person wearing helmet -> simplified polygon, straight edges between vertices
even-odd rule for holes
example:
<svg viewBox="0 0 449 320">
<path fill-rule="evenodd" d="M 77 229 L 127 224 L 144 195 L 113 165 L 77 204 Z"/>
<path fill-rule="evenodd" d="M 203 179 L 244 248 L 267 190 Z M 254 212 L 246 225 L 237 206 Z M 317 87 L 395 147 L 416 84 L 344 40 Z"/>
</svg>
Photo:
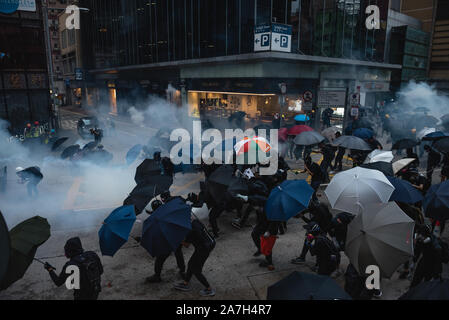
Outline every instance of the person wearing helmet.
<svg viewBox="0 0 449 320">
<path fill-rule="evenodd" d="M 325 275 L 329 276 L 338 269 L 340 262 L 340 253 L 335 247 L 333 243 L 326 235 L 321 229 L 319 225 L 316 222 L 312 221 L 305 227 L 307 231 L 306 239 L 306 243 L 310 250 L 312 256 L 316 256 L 316 261 L 317 273 L 320 275 Z"/>
</svg>

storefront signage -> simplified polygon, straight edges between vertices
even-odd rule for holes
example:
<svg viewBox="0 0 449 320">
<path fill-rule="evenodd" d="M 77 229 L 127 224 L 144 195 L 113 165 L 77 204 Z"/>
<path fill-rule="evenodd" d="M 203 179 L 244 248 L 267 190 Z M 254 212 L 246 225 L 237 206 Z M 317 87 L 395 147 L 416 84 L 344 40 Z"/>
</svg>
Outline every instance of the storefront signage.
<svg viewBox="0 0 449 320">
<path fill-rule="evenodd" d="M 318 92 L 318 106 L 321 107 L 345 107 L 346 103 L 346 91 L 331 91 L 323 90 Z"/>
</svg>

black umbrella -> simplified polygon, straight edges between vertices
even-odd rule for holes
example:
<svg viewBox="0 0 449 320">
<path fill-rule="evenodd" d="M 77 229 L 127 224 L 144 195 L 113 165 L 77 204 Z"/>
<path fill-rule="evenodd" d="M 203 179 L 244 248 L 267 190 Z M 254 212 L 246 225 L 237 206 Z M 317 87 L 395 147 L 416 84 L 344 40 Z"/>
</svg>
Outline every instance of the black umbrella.
<svg viewBox="0 0 449 320">
<path fill-rule="evenodd" d="M 248 195 L 249 189 L 248 190 L 248 185 L 245 179 L 243 178 L 235 178 L 237 179 L 232 179 L 232 182 L 229 186 L 227 190 L 230 193 L 237 194 Z"/>
<path fill-rule="evenodd" d="M 432 144 L 432 147 L 438 151 L 444 153 L 449 153 L 449 137 L 447 137 L 442 139 L 441 139 L 437 141 Z"/>
<path fill-rule="evenodd" d="M 233 176 L 234 170 L 233 166 L 229 165 L 222 165 L 212 173 L 206 181 L 206 185 L 207 189 L 210 194 L 215 200 L 219 202 L 224 200 L 228 187 L 235 182 L 237 178 Z"/>
<path fill-rule="evenodd" d="M 436 280 L 428 281 L 421 283 L 415 287 L 412 288 L 398 299 L 401 300 L 449 300 L 449 280 L 445 279 L 446 280 Z"/>
<path fill-rule="evenodd" d="M 350 296 L 330 277 L 326 276 L 295 271 L 285 278 L 269 287 L 267 290 L 267 300 L 352 300 Z"/>
<path fill-rule="evenodd" d="M 419 142 L 415 140 L 409 139 L 402 139 L 400 140 L 399 140 L 393 145 L 392 150 L 396 150 L 413 148 L 414 147 L 419 144 Z"/>
<path fill-rule="evenodd" d="M 376 162 L 365 164 L 360 165 L 360 167 L 377 170 L 382 172 L 383 173 L 387 176 L 394 176 L 394 172 L 393 170 L 392 163 L 382 162 L 384 161 L 379 161 L 377 162 Z"/>
<path fill-rule="evenodd" d="M 161 162 L 153 159 L 145 159 L 136 169 L 135 177 L 134 179 L 137 184 L 141 184 L 153 179 L 151 178 L 154 176 L 160 176 L 161 174 Z"/>
<path fill-rule="evenodd" d="M 25 176 L 25 178 L 29 178 L 31 179 L 36 178 L 40 180 L 43 179 L 43 175 L 41 172 L 39 167 L 35 166 L 34 167 L 30 167 L 25 169 L 21 171 L 22 176 L 26 175 Z"/>
<path fill-rule="evenodd" d="M 93 141 L 88 143 L 83 147 L 82 151 L 83 149 L 83 151 L 86 150 L 92 150 L 98 145 L 98 141 Z"/>
<path fill-rule="evenodd" d="M 53 143 L 53 144 L 51 148 L 51 151 L 55 151 L 55 150 L 69 139 L 68 137 L 63 137 L 58 139 Z"/>
<path fill-rule="evenodd" d="M 68 147 L 65 149 L 64 150 L 61 155 L 61 158 L 64 159 L 71 157 L 80 151 L 80 147 L 77 143 L 77 145 L 73 145 Z"/>
<path fill-rule="evenodd" d="M 11 242 L 11 248 L 10 259 L 7 272 L 3 280 L 0 285 L 0 289 L 5 289 L 18 280 L 22 278 L 30 265 L 32 263 L 38 247 L 44 243 L 50 236 L 50 226 L 47 220 L 42 217 L 36 216 L 25 221 L 12 228 L 9 234 Z"/>
<path fill-rule="evenodd" d="M 7 271 L 9 261 L 10 253 L 10 241 L 8 229 L 5 221 L 1 212 L 0 210 L 0 258 L 1 256 L 0 263 L 0 283 L 2 283 L 3 278 L 5 275 Z"/>
</svg>

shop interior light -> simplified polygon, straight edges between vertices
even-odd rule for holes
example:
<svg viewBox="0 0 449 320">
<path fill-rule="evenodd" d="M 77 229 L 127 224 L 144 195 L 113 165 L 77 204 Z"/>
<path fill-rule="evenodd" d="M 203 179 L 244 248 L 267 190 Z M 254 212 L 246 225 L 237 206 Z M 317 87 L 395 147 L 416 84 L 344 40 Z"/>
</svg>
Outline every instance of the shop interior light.
<svg viewBox="0 0 449 320">
<path fill-rule="evenodd" d="M 196 93 L 211 93 L 218 94 L 237 95 L 242 95 L 261 96 L 276 96 L 276 94 L 272 93 L 266 94 L 248 93 L 234 92 L 230 92 L 212 91 L 206 91 L 194 90 L 190 90 L 187 92 Z"/>
</svg>

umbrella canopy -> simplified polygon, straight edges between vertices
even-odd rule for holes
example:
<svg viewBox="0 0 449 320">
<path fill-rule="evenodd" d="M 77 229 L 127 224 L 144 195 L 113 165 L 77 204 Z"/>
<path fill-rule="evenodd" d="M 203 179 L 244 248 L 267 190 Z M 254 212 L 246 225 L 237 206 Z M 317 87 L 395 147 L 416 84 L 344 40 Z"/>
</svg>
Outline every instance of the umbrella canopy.
<svg viewBox="0 0 449 320">
<path fill-rule="evenodd" d="M 54 151 L 69 139 L 68 137 L 64 137 L 57 139 L 53 144 L 51 148 L 51 151 Z"/>
<path fill-rule="evenodd" d="M 238 156 L 244 153 L 246 153 L 250 151 L 254 151 L 261 150 L 261 151 L 266 153 L 266 152 L 270 151 L 271 147 L 270 142 L 269 144 L 268 140 L 263 137 L 253 136 L 255 137 L 246 137 L 242 140 L 236 143 L 234 147 L 234 149 L 237 155 Z"/>
<path fill-rule="evenodd" d="M 295 122 L 296 121 L 301 122 L 305 122 L 310 120 L 310 117 L 305 114 L 299 114 L 294 117 Z"/>
<path fill-rule="evenodd" d="M 327 276 L 301 272 L 295 271 L 285 278 L 267 288 L 267 300 L 351 300 L 351 298 L 333 279 Z"/>
<path fill-rule="evenodd" d="M 449 218 L 449 180 L 448 180 L 436 185 L 432 185 L 427 192 L 425 197 L 423 201 L 423 208 L 425 213 L 427 217 L 439 220 L 445 220 Z"/>
<path fill-rule="evenodd" d="M 10 231 L 9 235 L 11 243 L 11 248 L 9 262 L 7 272 L 0 285 L 0 289 L 5 289 L 18 280 L 22 278 L 33 260 L 38 247 L 48 240 L 50 236 L 50 226 L 47 220 L 41 217 L 37 216 L 21 222 Z"/>
<path fill-rule="evenodd" d="M 99 231 L 99 239 L 100 249 L 103 255 L 112 257 L 120 248 L 124 244 L 126 243 L 136 218 L 134 210 L 134 206 L 129 205 L 127 206 L 123 206 L 116 209 L 105 219 L 101 228 Z"/>
<path fill-rule="evenodd" d="M 157 176 L 152 176 L 152 181 L 146 181 L 137 185 L 132 191 L 129 195 L 124 201 L 123 205 L 135 205 L 135 210 L 137 215 L 141 214 L 142 212 L 151 200 L 152 199 L 162 193 L 169 190 L 173 182 L 173 176 L 159 175 Z"/>
<path fill-rule="evenodd" d="M 280 128 L 278 131 L 278 137 L 280 141 L 287 141 L 288 137 L 288 129 L 286 128 Z"/>
<path fill-rule="evenodd" d="M 295 216 L 308 207 L 314 191 L 305 180 L 289 180 L 284 182 L 272 190 L 266 203 L 265 208 L 268 220 L 275 221 L 286 221 L 292 217 Z"/>
<path fill-rule="evenodd" d="M 391 176 L 387 176 L 387 178 L 394 187 L 395 189 L 390 198 L 389 201 L 396 201 L 404 203 L 413 204 L 418 202 L 422 200 L 423 198 L 422 194 L 407 181 L 402 179 L 396 178 Z"/>
<path fill-rule="evenodd" d="M 449 137 L 446 137 L 444 138 L 434 142 L 432 145 L 433 148 L 440 152 L 445 153 L 449 153 Z"/>
<path fill-rule="evenodd" d="M 300 134 L 304 132 L 313 131 L 314 131 L 312 128 L 306 125 L 296 125 L 288 129 L 288 135 L 295 135 L 295 136 Z"/>
<path fill-rule="evenodd" d="M 392 149 L 393 150 L 407 149 L 412 148 L 419 144 L 419 142 L 415 140 L 409 139 L 405 138 L 407 139 L 402 139 L 393 144 Z"/>
<path fill-rule="evenodd" d="M 95 149 L 96 146 L 97 148 L 98 142 L 99 141 L 92 141 L 88 143 L 82 148 L 83 152 L 85 150 L 91 150 Z"/>
<path fill-rule="evenodd" d="M 408 260 L 413 254 L 413 239 L 414 221 L 403 212 L 396 203 L 392 202 L 385 204 L 372 204 L 365 207 L 362 214 L 357 215 L 348 226 L 348 230 L 346 242 L 345 253 L 360 274 L 364 274 L 367 266 L 371 265 L 375 265 L 379 267 L 382 277 L 390 278 L 399 266 Z"/>
<path fill-rule="evenodd" d="M 333 141 L 333 145 L 342 147 L 344 148 L 356 150 L 367 151 L 371 150 L 371 148 L 364 140 L 354 136 L 349 136 L 345 135 L 338 138 Z"/>
<path fill-rule="evenodd" d="M 436 141 L 444 138 L 449 137 L 449 133 L 447 133 L 440 131 L 436 131 L 427 134 L 421 139 L 424 141 Z"/>
<path fill-rule="evenodd" d="M 362 139 L 369 139 L 373 137 L 374 136 L 374 132 L 370 129 L 366 128 L 359 128 L 353 131 L 353 135 Z"/>
<path fill-rule="evenodd" d="M 366 118 L 360 118 L 354 121 L 353 120 L 352 126 L 352 130 L 355 130 L 361 128 L 367 128 L 372 130 L 372 123 Z"/>
<path fill-rule="evenodd" d="M 68 147 L 65 149 L 64 150 L 61 155 L 61 158 L 64 159 L 71 157 L 77 153 L 81 150 L 79 145 L 77 144 L 78 145 L 73 145 Z"/>
<path fill-rule="evenodd" d="M 161 206 L 155 211 L 144 222 L 143 226 L 141 244 L 153 257 L 162 255 L 166 255 L 176 250 L 187 235 L 191 229 L 191 207 L 178 198 L 176 198 Z"/>
<path fill-rule="evenodd" d="M 437 280 L 425 281 L 416 286 L 412 288 L 399 298 L 398 300 L 449 300 L 449 280 L 445 279 Z"/>
<path fill-rule="evenodd" d="M 379 161 L 378 162 L 374 162 L 360 165 L 360 167 L 370 169 L 377 170 L 381 172 L 387 176 L 393 176 L 394 174 L 392 164 L 387 162 Z"/>
<path fill-rule="evenodd" d="M 386 203 L 390 198 L 394 190 L 393 186 L 388 180 L 383 173 L 377 170 L 366 169 L 361 167 L 357 167 L 352 169 L 336 174 L 326 189 L 325 193 L 330 203 L 332 208 L 356 214 L 360 213 L 364 206 L 375 203 Z"/>
<path fill-rule="evenodd" d="M 2 280 L 7 271 L 9 261 L 10 253 L 10 243 L 9 232 L 5 221 L 1 212 L 0 210 L 0 258 L 1 256 L 0 263 L 0 285 L 2 282 Z"/>
<path fill-rule="evenodd" d="M 332 141 L 336 139 L 336 133 L 341 131 L 342 130 L 336 127 L 330 127 L 325 129 L 321 132 L 321 135 L 328 139 L 330 141 Z"/>
<path fill-rule="evenodd" d="M 145 159 L 136 169 L 136 171 L 134 179 L 137 184 L 145 183 L 145 182 L 153 180 L 155 176 L 160 176 L 161 174 L 161 169 L 162 167 L 161 162 L 157 161 L 153 159 Z"/>
<path fill-rule="evenodd" d="M 41 180 L 44 177 L 40 170 L 40 168 L 36 166 L 34 166 L 25 169 L 19 172 L 27 178 L 34 179 L 32 178 Z"/>
<path fill-rule="evenodd" d="M 439 121 L 438 119 L 432 116 L 428 115 L 422 115 L 424 116 L 413 117 L 411 122 L 413 122 L 411 124 L 415 129 L 420 130 L 421 130 L 426 127 L 435 127 Z"/>
<path fill-rule="evenodd" d="M 239 177 L 241 178 L 232 179 L 232 181 L 228 188 L 227 189 L 228 192 L 232 194 L 237 194 L 248 195 L 249 191 L 248 185 L 246 181 L 248 181 L 246 179 Z"/>
<path fill-rule="evenodd" d="M 206 181 L 207 191 L 209 192 L 213 199 L 219 202 L 224 200 L 228 187 L 237 179 L 234 175 L 234 169 L 232 165 L 222 165 L 213 172 Z"/>
<path fill-rule="evenodd" d="M 368 155 L 365 161 L 365 163 L 384 162 L 391 163 L 394 158 L 392 151 L 388 151 L 376 149 L 369 154 Z"/>
<path fill-rule="evenodd" d="M 139 156 L 143 148 L 143 145 L 139 144 L 137 144 L 130 148 L 125 157 L 127 165 L 129 165 L 135 161 Z"/>
<path fill-rule="evenodd" d="M 436 132 L 436 129 L 434 128 L 424 128 L 416 134 L 417 139 L 421 140 L 428 135 Z"/>
<path fill-rule="evenodd" d="M 318 133 L 314 131 L 306 131 L 296 136 L 294 140 L 294 143 L 298 145 L 306 145 L 304 146 L 314 145 L 320 143 L 326 139 L 323 136 Z"/>
<path fill-rule="evenodd" d="M 414 158 L 403 158 L 405 159 L 401 159 L 393 163 L 393 170 L 394 174 L 396 174 L 401 170 L 407 166 L 411 163 L 417 160 Z"/>
</svg>

